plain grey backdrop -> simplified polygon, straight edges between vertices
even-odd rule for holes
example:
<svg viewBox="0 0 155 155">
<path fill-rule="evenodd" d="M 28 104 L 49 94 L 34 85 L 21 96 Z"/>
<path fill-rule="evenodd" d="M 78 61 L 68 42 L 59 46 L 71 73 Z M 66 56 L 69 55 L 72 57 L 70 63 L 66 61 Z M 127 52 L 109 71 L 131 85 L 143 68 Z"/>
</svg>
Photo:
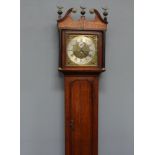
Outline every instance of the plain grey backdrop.
<svg viewBox="0 0 155 155">
<path fill-rule="evenodd" d="M 104 0 L 32 0 L 21 0 L 21 155 L 64 155 L 64 96 L 63 75 L 57 72 L 58 64 L 58 34 L 56 25 L 57 15 L 57 10 L 56 5 L 63 5 L 66 10 L 71 7 L 78 7 L 81 5 L 91 8 L 95 7 L 101 11 L 101 7 L 104 6 Z M 109 24 L 107 33 L 106 48 L 106 67 L 107 71 L 100 76 L 100 86 L 99 90 L 100 94 L 99 101 L 99 155 L 133 155 L 133 148 L 134 144 L 133 139 L 133 118 L 134 114 L 133 105 L 133 92 L 134 88 L 133 83 L 133 78 L 134 74 L 133 67 L 134 63 L 133 52 L 133 35 L 134 31 L 133 24 L 133 0 L 108 0 L 109 14 L 108 20 Z"/>
</svg>

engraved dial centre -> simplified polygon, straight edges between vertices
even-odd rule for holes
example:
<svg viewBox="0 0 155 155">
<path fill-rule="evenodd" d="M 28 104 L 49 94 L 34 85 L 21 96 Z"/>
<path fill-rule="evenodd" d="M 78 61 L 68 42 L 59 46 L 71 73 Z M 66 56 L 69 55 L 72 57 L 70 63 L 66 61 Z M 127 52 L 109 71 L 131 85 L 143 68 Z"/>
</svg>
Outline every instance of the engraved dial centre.
<svg viewBox="0 0 155 155">
<path fill-rule="evenodd" d="M 70 40 L 67 46 L 67 54 L 70 60 L 74 63 L 78 65 L 84 65 L 89 63 L 90 62 L 91 62 L 95 55 L 96 51 L 95 43 L 94 42 L 91 38 L 84 35 L 79 35 L 75 37 Z"/>
</svg>

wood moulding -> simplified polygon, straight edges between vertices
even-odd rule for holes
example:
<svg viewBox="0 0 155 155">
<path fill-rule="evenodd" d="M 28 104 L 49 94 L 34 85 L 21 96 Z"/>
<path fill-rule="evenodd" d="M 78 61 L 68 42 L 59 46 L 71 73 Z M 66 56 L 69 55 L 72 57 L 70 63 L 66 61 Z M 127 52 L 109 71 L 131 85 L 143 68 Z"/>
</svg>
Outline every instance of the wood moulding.
<svg viewBox="0 0 155 155">
<path fill-rule="evenodd" d="M 106 30 L 107 28 L 107 23 L 105 23 L 105 22 L 98 11 L 95 8 L 94 10 L 95 18 L 92 20 L 87 20 L 85 16 L 81 16 L 80 19 L 76 20 L 75 20 L 71 17 L 72 11 L 73 8 L 72 8 L 68 10 L 64 17 L 60 19 L 56 22 L 58 22 L 58 28 L 61 29 L 71 29 L 88 30 Z"/>
</svg>

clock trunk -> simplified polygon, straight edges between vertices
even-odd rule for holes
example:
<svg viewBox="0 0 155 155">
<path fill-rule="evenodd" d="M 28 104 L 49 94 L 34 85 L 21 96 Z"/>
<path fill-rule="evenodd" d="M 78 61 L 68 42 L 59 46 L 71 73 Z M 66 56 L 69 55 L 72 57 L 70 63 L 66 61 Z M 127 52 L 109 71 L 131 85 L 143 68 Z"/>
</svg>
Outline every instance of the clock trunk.
<svg viewBox="0 0 155 155">
<path fill-rule="evenodd" d="M 98 129 L 97 131 L 98 125 L 98 77 L 94 75 L 88 76 L 89 75 L 81 76 L 76 76 L 78 75 L 71 76 L 67 75 L 69 76 L 65 76 L 65 106 L 66 120 L 65 124 L 66 132 L 66 155 L 97 155 L 98 139 Z"/>
</svg>

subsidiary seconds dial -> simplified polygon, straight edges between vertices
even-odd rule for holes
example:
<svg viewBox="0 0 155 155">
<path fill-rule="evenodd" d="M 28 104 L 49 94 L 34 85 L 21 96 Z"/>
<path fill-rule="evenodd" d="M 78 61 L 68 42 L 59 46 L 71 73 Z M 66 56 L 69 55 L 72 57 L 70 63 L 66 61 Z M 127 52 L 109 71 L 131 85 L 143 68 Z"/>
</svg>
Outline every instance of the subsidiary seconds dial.
<svg viewBox="0 0 155 155">
<path fill-rule="evenodd" d="M 72 61 L 74 64 L 79 65 L 85 65 L 90 64 L 92 60 L 93 60 L 95 55 L 97 51 L 96 50 L 96 46 L 93 39 L 90 37 L 83 35 L 78 35 L 74 37 L 68 42 L 67 49 L 67 55 L 71 62 Z"/>
</svg>

